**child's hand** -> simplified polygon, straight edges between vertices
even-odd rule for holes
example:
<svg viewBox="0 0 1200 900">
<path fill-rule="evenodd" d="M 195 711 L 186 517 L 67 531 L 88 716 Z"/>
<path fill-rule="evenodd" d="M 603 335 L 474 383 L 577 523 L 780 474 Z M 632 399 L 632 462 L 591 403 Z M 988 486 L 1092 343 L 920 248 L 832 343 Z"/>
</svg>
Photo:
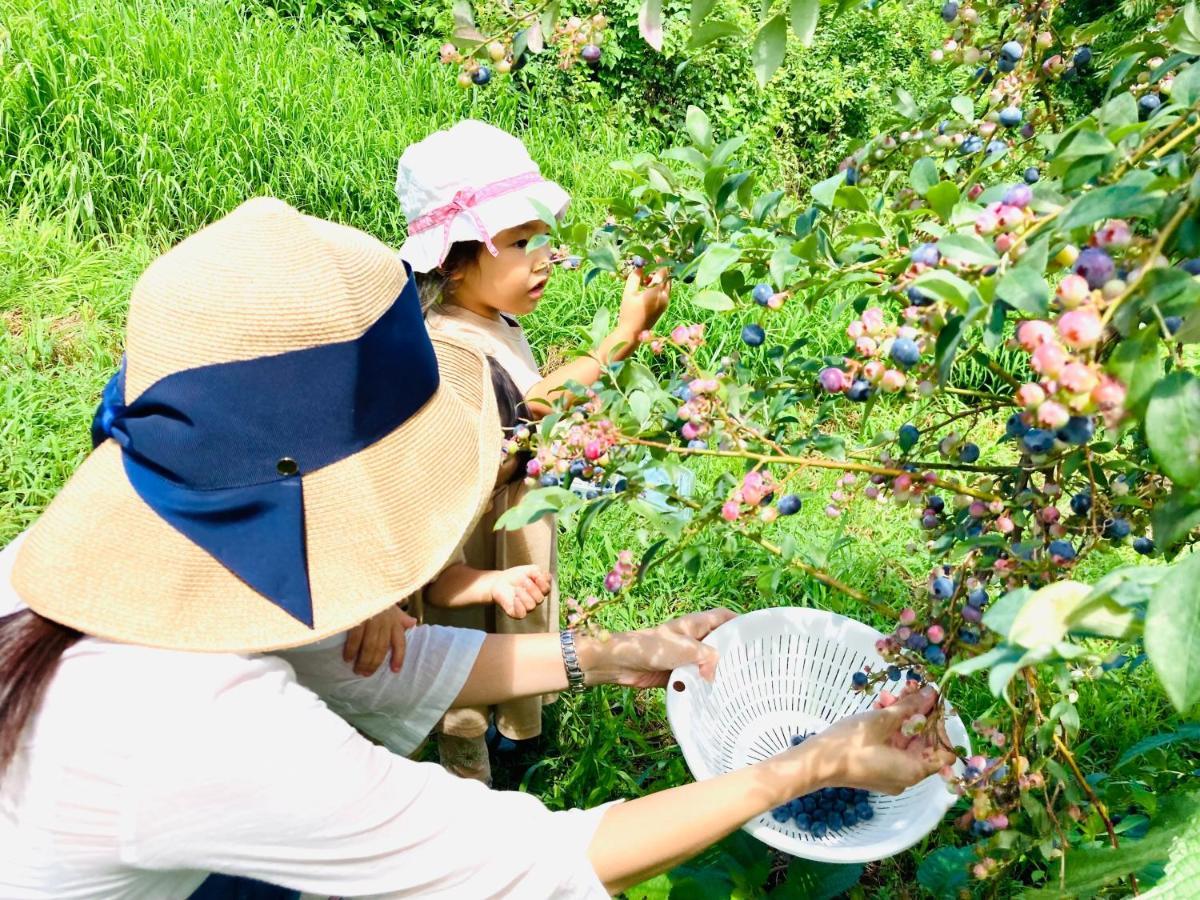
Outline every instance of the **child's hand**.
<svg viewBox="0 0 1200 900">
<path fill-rule="evenodd" d="M 406 631 L 417 624 L 417 620 L 396 606 L 392 606 L 348 631 L 343 650 L 343 659 L 352 664 L 356 675 L 365 676 L 373 675 L 391 651 L 390 669 L 394 672 L 399 672 L 402 666 L 406 644 Z"/>
<path fill-rule="evenodd" d="M 491 594 L 493 602 L 512 618 L 521 620 L 549 595 L 551 583 L 550 576 L 536 565 L 525 565 L 494 572 L 491 581 Z"/>
<path fill-rule="evenodd" d="M 640 269 L 633 270 L 627 280 L 618 316 L 618 326 L 628 334 L 634 336 L 652 328 L 668 307 L 671 282 L 667 269 L 663 268 L 655 272 L 644 286 L 642 281 L 643 273 Z"/>
</svg>

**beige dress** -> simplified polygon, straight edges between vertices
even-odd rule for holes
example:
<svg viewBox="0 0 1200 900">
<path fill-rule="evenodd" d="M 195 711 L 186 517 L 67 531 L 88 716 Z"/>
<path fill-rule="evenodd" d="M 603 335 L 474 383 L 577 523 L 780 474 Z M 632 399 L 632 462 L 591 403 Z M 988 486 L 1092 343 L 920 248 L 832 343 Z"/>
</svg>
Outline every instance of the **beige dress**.
<svg viewBox="0 0 1200 900">
<path fill-rule="evenodd" d="M 557 577 L 556 524 L 549 516 L 516 531 L 494 531 L 495 521 L 508 509 L 518 503 L 527 488 L 520 482 L 499 487 L 493 495 L 492 504 L 462 546 L 463 562 L 482 571 L 532 564 L 538 565 L 551 576 L 550 596 L 523 619 L 513 619 L 494 605 L 444 609 L 424 604 L 421 613 L 426 623 L 480 629 L 491 633 L 510 634 L 556 632 L 559 628 L 559 603 Z M 523 396 L 542 378 L 522 329 L 512 318 L 488 319 L 455 305 L 438 305 L 428 311 L 426 321 L 429 332 L 455 337 L 483 351 L 505 369 Z M 556 694 L 505 702 L 494 708 L 497 729 L 513 741 L 535 737 L 541 733 L 542 705 L 554 701 Z M 451 709 L 444 717 L 441 728 L 444 733 L 463 738 L 475 738 L 487 731 L 488 708 L 482 707 Z"/>
</svg>

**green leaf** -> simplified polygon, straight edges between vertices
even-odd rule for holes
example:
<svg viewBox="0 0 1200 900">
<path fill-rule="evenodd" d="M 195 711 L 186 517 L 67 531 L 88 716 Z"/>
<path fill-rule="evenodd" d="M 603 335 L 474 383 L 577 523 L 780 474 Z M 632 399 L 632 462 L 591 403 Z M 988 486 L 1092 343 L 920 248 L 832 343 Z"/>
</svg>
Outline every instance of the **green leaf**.
<svg viewBox="0 0 1200 900">
<path fill-rule="evenodd" d="M 975 289 L 963 279 L 945 270 L 933 269 L 923 273 L 914 280 L 913 285 L 926 294 L 942 300 L 961 310 L 965 310 L 971 297 L 975 294 Z"/>
<path fill-rule="evenodd" d="M 786 47 L 787 33 L 787 24 L 783 15 L 779 14 L 772 17 L 758 32 L 752 50 L 752 62 L 759 84 L 765 87 L 783 60 Z"/>
<path fill-rule="evenodd" d="M 705 22 L 693 29 L 688 44 L 689 49 L 698 50 L 710 43 L 723 37 L 741 34 L 741 29 L 735 21 L 715 20 Z M 714 166 L 720 164 L 714 160 Z"/>
<path fill-rule="evenodd" d="M 842 184 L 835 192 L 833 204 L 834 208 L 843 208 L 868 213 L 870 208 L 865 195 L 859 187 Z"/>
<path fill-rule="evenodd" d="M 1200 54 L 1200 14 L 1198 14 L 1194 3 L 1190 3 L 1174 17 L 1165 30 L 1164 36 L 1174 47 L 1183 52 L 1193 55 Z"/>
<path fill-rule="evenodd" d="M 919 196 L 925 197 L 929 190 L 937 184 L 940 178 L 937 166 L 932 158 L 924 156 L 916 160 L 910 172 L 910 182 L 913 188 Z"/>
<path fill-rule="evenodd" d="M 1173 79 L 1171 94 L 1171 102 L 1186 107 L 1193 106 L 1200 98 L 1200 67 L 1195 64 L 1191 64 L 1176 74 Z"/>
<path fill-rule="evenodd" d="M 642 0 L 638 18 L 639 33 L 649 46 L 656 50 L 661 52 L 663 44 L 662 9 L 662 0 Z"/>
<path fill-rule="evenodd" d="M 999 258 L 993 247 L 986 243 L 976 235 L 965 233 L 951 233 L 940 239 L 937 244 L 940 253 L 949 259 L 971 265 L 991 265 L 999 262 Z"/>
<path fill-rule="evenodd" d="M 660 874 L 654 878 L 628 889 L 624 892 L 628 900 L 669 900 L 672 886 L 671 881 L 667 874 Z"/>
<path fill-rule="evenodd" d="M 1147 900 L 1177 900 L 1194 895 L 1196 885 L 1200 883 L 1200 814 L 1192 818 L 1190 824 L 1176 836 L 1169 853 L 1169 862 L 1165 870 L 1164 877 L 1149 891 L 1140 895 Z"/>
<path fill-rule="evenodd" d="M 770 893 L 771 900 L 831 900 L 846 893 L 860 881 L 864 870 L 863 865 L 839 865 L 797 858 L 793 858 L 787 868 L 786 881 Z"/>
<path fill-rule="evenodd" d="M 712 10 L 717 0 L 693 0 L 690 10 L 689 22 L 690 26 L 693 31 L 702 23 Z"/>
<path fill-rule="evenodd" d="M 973 100 L 969 97 L 964 95 L 956 95 L 950 102 L 951 108 L 961 117 L 969 123 L 974 121 L 975 117 L 975 108 Z"/>
<path fill-rule="evenodd" d="M 713 283 L 731 266 L 741 258 L 741 251 L 737 248 L 727 244 L 712 244 L 705 251 L 700 258 L 695 284 L 700 289 Z"/>
<path fill-rule="evenodd" d="M 1022 606 L 1010 625 L 1007 637 L 1013 643 L 1029 648 L 1051 645 L 1062 640 L 1069 628 L 1068 622 L 1072 614 L 1085 600 L 1091 592 L 1090 585 L 1070 580 L 1065 580 L 1047 585 L 1035 591 Z"/>
<path fill-rule="evenodd" d="M 703 152 L 710 153 L 713 148 L 713 133 L 709 118 L 703 110 L 693 105 L 688 106 L 685 119 L 686 127 L 694 145 Z"/>
<path fill-rule="evenodd" d="M 1114 768 L 1118 768 L 1154 749 L 1180 742 L 1200 742 L 1200 723 L 1184 723 L 1176 731 L 1162 733 L 1142 739 L 1125 751 L 1118 760 Z"/>
<path fill-rule="evenodd" d="M 815 201 L 821 206 L 827 209 L 832 209 L 834 198 L 838 189 L 843 183 L 845 179 L 845 172 L 840 172 L 813 185 L 811 189 L 811 193 Z"/>
<path fill-rule="evenodd" d="M 940 847 L 925 855 L 917 869 L 917 882 L 939 900 L 956 900 L 959 891 L 969 883 L 969 865 L 976 860 L 974 847 Z"/>
<path fill-rule="evenodd" d="M 994 665 L 1011 659 L 1016 655 L 1020 656 L 1020 651 L 1008 646 L 1001 645 L 977 656 L 961 660 L 950 667 L 947 674 L 967 675 L 990 668 Z"/>
<path fill-rule="evenodd" d="M 1116 216 L 1135 217 L 1151 215 L 1157 211 L 1162 197 L 1146 191 L 1142 186 L 1127 184 L 1116 184 L 1106 187 L 1098 188 L 1080 196 L 1062 214 L 1059 224 L 1061 230 L 1070 230 L 1092 224 L 1100 220 Z"/>
<path fill-rule="evenodd" d="M 790 15 L 792 29 L 801 45 L 805 47 L 810 46 L 818 23 L 820 8 L 820 0 L 790 0 Z"/>
<path fill-rule="evenodd" d="M 1158 325 L 1147 325 L 1130 338 L 1117 344 L 1109 360 L 1109 370 L 1127 387 L 1126 409 L 1139 417 L 1153 388 L 1161 377 L 1162 367 L 1159 357 L 1161 344 Z"/>
<path fill-rule="evenodd" d="M 588 534 L 597 516 L 612 503 L 612 497 L 608 496 L 586 505 L 576 527 L 576 537 L 579 547 L 583 549 Z"/>
<path fill-rule="evenodd" d="M 892 105 L 896 112 L 902 117 L 909 120 L 917 118 L 920 114 L 920 110 L 911 94 L 906 90 L 902 88 L 897 88 L 893 91 L 892 98 Z"/>
<path fill-rule="evenodd" d="M 1013 622 L 1020 610 L 1032 595 L 1032 590 L 1028 588 L 1020 588 L 1006 594 L 989 606 L 983 617 L 983 624 L 991 630 L 1007 638 Z"/>
<path fill-rule="evenodd" d="M 938 335 L 935 346 L 935 361 L 937 365 L 939 379 L 943 384 L 948 380 L 959 347 L 963 338 L 964 318 L 959 315 L 949 316 Z"/>
<path fill-rule="evenodd" d="M 1121 567 L 1110 572 L 1094 584 L 1091 592 L 1086 599 L 1090 602 L 1104 597 L 1124 607 L 1131 608 L 1143 608 L 1147 605 L 1156 585 L 1169 570 L 1166 565 L 1149 566 L 1140 564 Z"/>
<path fill-rule="evenodd" d="M 640 560 L 639 567 L 637 573 L 637 580 L 641 581 L 654 564 L 657 556 L 660 552 L 669 542 L 667 538 L 662 538 L 650 545 Z"/>
<path fill-rule="evenodd" d="M 691 300 L 692 304 L 700 308 L 720 312 L 728 311 L 735 308 L 735 302 L 720 290 L 708 290 L 693 296 Z"/>
<path fill-rule="evenodd" d="M 1200 483 L 1200 379 L 1188 371 L 1176 371 L 1157 383 L 1151 392 L 1145 415 L 1145 435 L 1152 455 L 1162 470 L 1177 486 L 1192 487 Z"/>
<path fill-rule="evenodd" d="M 552 515 L 566 508 L 580 503 L 580 498 L 571 491 L 560 487 L 547 487 L 529 491 L 516 506 L 509 508 L 496 523 L 495 530 L 517 530 L 548 515 Z"/>
<path fill-rule="evenodd" d="M 1055 162 L 1068 162 L 1092 156 L 1105 156 L 1115 151 L 1116 147 L 1108 138 L 1093 129 L 1083 128 L 1068 136 L 1059 146 L 1054 155 Z"/>
<path fill-rule="evenodd" d="M 1162 550 L 1168 550 L 1185 538 L 1193 528 L 1200 524 L 1200 491 L 1193 492 L 1177 488 L 1164 500 L 1157 502 L 1151 512 L 1151 520 L 1155 544 Z"/>
<path fill-rule="evenodd" d="M 1145 623 L 1145 648 L 1169 699 L 1181 713 L 1200 700 L 1200 592 L 1196 589 L 1200 581 L 1200 553 L 1191 553 L 1175 564 L 1158 584 L 1150 600 Z"/>
<path fill-rule="evenodd" d="M 996 297 L 1010 306 L 1038 317 L 1043 316 L 1047 313 L 1051 294 L 1049 286 L 1040 273 L 1031 267 L 1017 266 L 1004 275 L 996 285 Z"/>
<path fill-rule="evenodd" d="M 955 207 L 959 201 L 960 195 L 959 189 L 953 182 L 943 181 L 930 188 L 925 197 L 930 206 L 943 222 L 949 222 Z"/>
</svg>

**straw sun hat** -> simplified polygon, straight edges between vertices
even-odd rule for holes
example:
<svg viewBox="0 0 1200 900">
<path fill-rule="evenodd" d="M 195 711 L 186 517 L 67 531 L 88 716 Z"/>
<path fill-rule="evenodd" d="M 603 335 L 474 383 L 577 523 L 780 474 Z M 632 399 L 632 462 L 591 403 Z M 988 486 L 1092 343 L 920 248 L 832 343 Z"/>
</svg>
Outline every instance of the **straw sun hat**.
<svg viewBox="0 0 1200 900">
<path fill-rule="evenodd" d="M 493 126 L 474 120 L 465 120 L 408 147 L 399 160 L 396 191 L 408 224 L 408 237 L 399 254 L 419 274 L 439 268 L 452 244 L 462 241 L 481 241 L 494 253 L 490 240 L 499 232 L 540 218 L 538 205 L 558 217 L 569 204 L 569 195 L 557 184 L 542 177 L 539 169 L 519 139 Z"/>
<path fill-rule="evenodd" d="M 478 352 L 454 341 L 428 338 L 412 281 L 392 250 L 360 231 L 302 215 L 280 201 L 261 197 L 188 238 L 151 264 L 132 291 L 123 369 L 108 387 L 93 430 L 98 444 L 29 532 L 17 557 L 12 583 L 29 607 L 46 617 L 95 636 L 167 649 L 250 652 L 304 644 L 347 629 L 412 593 L 439 573 L 490 497 L 497 466 L 500 429 L 486 362 Z"/>
</svg>

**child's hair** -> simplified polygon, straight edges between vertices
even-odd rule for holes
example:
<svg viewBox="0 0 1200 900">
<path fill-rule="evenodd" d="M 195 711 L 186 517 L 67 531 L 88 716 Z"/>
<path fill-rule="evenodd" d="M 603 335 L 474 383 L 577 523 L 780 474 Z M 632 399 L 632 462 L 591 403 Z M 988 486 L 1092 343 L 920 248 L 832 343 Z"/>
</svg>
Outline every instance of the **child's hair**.
<svg viewBox="0 0 1200 900">
<path fill-rule="evenodd" d="M 445 259 L 439 267 L 427 273 L 419 273 L 415 274 L 422 311 L 426 312 L 433 306 L 441 302 L 446 293 L 447 288 L 455 276 L 467 269 L 478 257 L 483 248 L 482 241 L 460 241 L 454 243 L 450 248 Z"/>
<path fill-rule="evenodd" d="M 493 357 L 488 357 L 492 383 L 502 428 L 506 435 L 510 435 L 518 426 L 531 420 L 529 411 L 519 390 L 506 370 Z M 525 467 L 529 454 L 524 450 L 518 457 L 518 464 L 509 479 L 510 483 L 524 477 Z"/>
</svg>

